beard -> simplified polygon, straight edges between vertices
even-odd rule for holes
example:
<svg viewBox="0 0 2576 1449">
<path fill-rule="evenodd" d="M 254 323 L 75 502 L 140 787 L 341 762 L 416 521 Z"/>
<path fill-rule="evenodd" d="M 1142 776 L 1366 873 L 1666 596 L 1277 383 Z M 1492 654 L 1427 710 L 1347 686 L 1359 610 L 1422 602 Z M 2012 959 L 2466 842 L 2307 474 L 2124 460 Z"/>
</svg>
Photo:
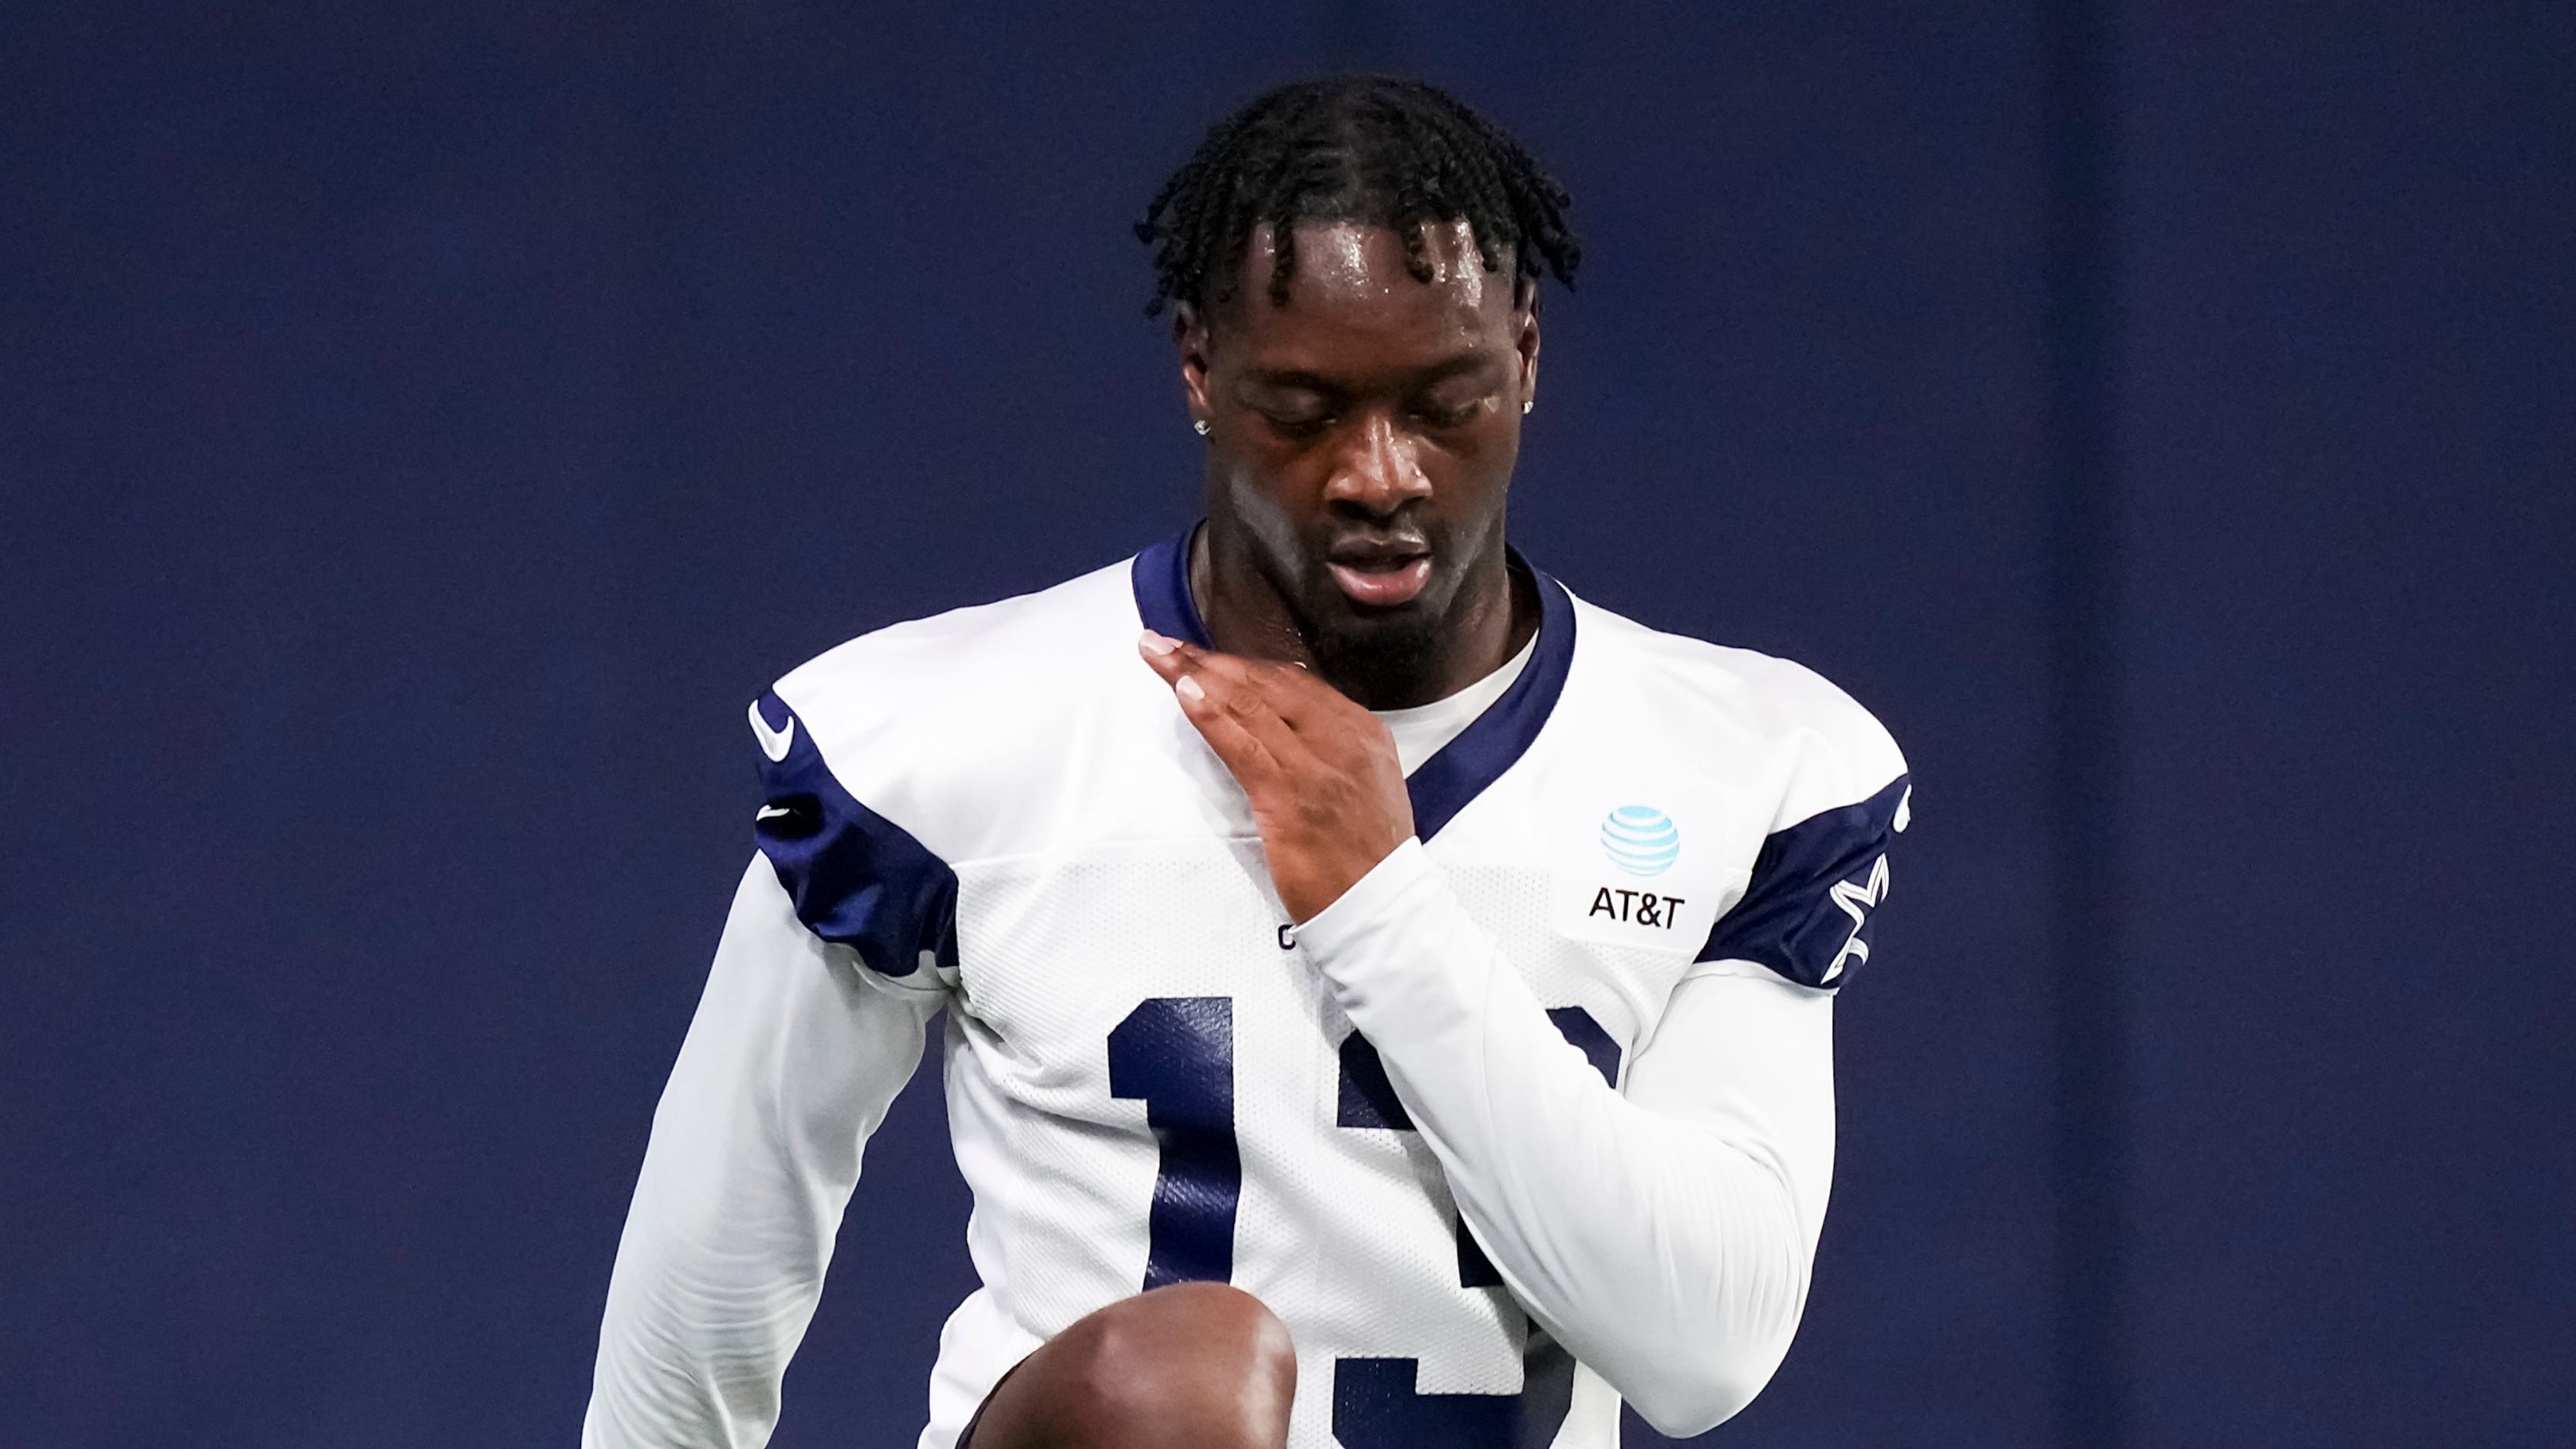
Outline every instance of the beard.
<svg viewBox="0 0 2576 1449">
<path fill-rule="evenodd" d="M 1315 672 L 1351 699 L 1374 708 L 1393 707 L 1387 701 L 1414 701 L 1425 675 L 1435 669 L 1450 627 L 1465 571 L 1454 540 L 1435 532 L 1430 536 L 1439 568 L 1422 594 L 1404 605 L 1387 609 L 1365 609 L 1339 591 L 1323 561 L 1328 541 L 1320 539 L 1286 557 L 1268 547 L 1255 547 L 1255 557 L 1312 658 Z"/>
<path fill-rule="evenodd" d="M 1348 697 L 1362 702 L 1408 698 L 1418 692 L 1418 683 L 1434 662 L 1442 620 L 1429 610 L 1410 606 L 1373 617 L 1357 616 L 1337 594 L 1322 610 L 1308 608 L 1305 601 L 1291 596 L 1291 607 L 1319 674 Z"/>
</svg>

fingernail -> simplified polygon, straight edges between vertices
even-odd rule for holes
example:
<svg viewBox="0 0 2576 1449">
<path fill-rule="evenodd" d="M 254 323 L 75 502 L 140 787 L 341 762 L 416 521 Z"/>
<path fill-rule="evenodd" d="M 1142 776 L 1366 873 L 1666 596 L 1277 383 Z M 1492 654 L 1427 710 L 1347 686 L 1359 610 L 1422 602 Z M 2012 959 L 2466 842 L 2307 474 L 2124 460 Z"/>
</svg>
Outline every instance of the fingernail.
<svg viewBox="0 0 2576 1449">
<path fill-rule="evenodd" d="M 1204 691 L 1194 677 L 1185 675 L 1174 686 L 1176 694 L 1186 701 L 1193 703 L 1203 702 L 1205 695 Z"/>
<path fill-rule="evenodd" d="M 1168 655 L 1178 647 L 1178 641 L 1167 637 L 1151 629 L 1147 629 L 1141 634 L 1140 647 L 1149 653 L 1158 656 Z"/>
</svg>

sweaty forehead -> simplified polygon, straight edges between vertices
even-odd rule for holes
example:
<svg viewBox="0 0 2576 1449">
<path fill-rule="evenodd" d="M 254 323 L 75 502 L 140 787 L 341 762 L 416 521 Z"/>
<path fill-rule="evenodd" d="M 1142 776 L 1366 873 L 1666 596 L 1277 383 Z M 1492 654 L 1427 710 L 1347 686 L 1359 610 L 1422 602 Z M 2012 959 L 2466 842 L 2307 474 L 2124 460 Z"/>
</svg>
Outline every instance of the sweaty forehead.
<svg viewBox="0 0 2576 1449">
<path fill-rule="evenodd" d="M 1402 235 L 1390 227 L 1350 222 L 1303 222 L 1294 228 L 1293 265 L 1285 305 L 1273 300 L 1270 286 L 1276 255 L 1273 235 L 1266 223 L 1252 236 L 1232 298 L 1220 307 L 1225 328 L 1257 341 L 1299 350 L 1312 347 L 1381 349 L 1392 353 L 1453 352 L 1483 344 L 1509 347 L 1516 272 L 1507 266 L 1487 272 L 1466 221 L 1423 227 L 1423 259 L 1430 265 L 1428 282 L 1413 275 Z"/>
</svg>

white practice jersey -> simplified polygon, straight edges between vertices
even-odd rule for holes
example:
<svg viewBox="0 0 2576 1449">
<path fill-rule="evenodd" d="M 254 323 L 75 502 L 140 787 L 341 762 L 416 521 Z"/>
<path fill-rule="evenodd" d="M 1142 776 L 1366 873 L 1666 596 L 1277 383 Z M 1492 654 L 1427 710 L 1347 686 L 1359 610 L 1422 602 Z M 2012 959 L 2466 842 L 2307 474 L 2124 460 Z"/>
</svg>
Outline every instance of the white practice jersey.
<svg viewBox="0 0 2576 1449">
<path fill-rule="evenodd" d="M 1417 835 L 1315 919 L 1293 925 L 1274 893 L 1245 797 L 1136 652 L 1140 629 L 1207 642 L 1187 589 L 1185 537 L 1052 590 L 873 632 L 794 670 L 751 710 L 765 786 L 758 845 L 655 1125 L 610 1289 L 585 1445 L 759 1446 L 772 1429 L 785 1367 L 809 1320 L 866 1139 L 914 1069 L 928 1016 L 947 1009 L 943 1068 L 956 1155 L 975 1202 L 967 1239 L 982 1285 L 949 1319 L 930 1389 L 923 1449 L 949 1449 L 1000 1375 L 1075 1319 L 1140 1290 L 1185 1279 L 1229 1281 L 1267 1303 L 1294 1335 L 1300 1367 L 1289 1442 L 1300 1449 L 1614 1449 L 1622 1395 L 1667 1433 L 1695 1433 L 1736 1412 L 1769 1380 L 1802 1313 L 1832 1163 L 1831 994 L 1862 963 L 1910 793 L 1900 752 L 1869 713 L 1800 665 L 1654 631 L 1582 602 L 1538 575 L 1539 631 L 1493 700 L 1407 773 Z"/>
</svg>

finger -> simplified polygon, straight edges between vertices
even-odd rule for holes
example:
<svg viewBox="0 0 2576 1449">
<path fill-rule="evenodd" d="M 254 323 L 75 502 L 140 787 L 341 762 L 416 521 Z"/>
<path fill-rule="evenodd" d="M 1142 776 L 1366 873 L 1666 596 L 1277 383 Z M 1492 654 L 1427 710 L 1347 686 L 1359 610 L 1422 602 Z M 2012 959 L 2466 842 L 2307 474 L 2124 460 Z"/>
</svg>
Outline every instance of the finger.
<svg viewBox="0 0 2576 1449">
<path fill-rule="evenodd" d="M 1174 684 L 1174 695 L 1185 715 L 1238 782 L 1249 791 L 1273 785 L 1282 774 L 1280 763 L 1262 734 L 1249 727 L 1243 717 L 1210 694 L 1195 676 L 1182 674 Z"/>
<path fill-rule="evenodd" d="M 1264 676 L 1276 666 L 1182 644 L 1168 653 L 1169 658 L 1187 662 L 1170 665 L 1174 690 L 1205 737 L 1219 716 L 1260 745 L 1271 767 L 1292 780 L 1312 770 L 1317 762 L 1313 749 L 1279 708 L 1274 682 Z M 1238 773 L 1249 787 L 1251 779 Z"/>
<path fill-rule="evenodd" d="M 1353 707 L 1331 686 L 1299 666 L 1247 658 L 1197 646 L 1147 630 L 1139 644 L 1141 654 L 1169 684 L 1184 674 L 1198 674 L 1204 682 L 1224 681 L 1238 692 L 1259 698 L 1293 730 L 1303 730 L 1318 716 Z"/>
<path fill-rule="evenodd" d="M 1174 691 L 1186 714 L 1196 723 L 1230 722 L 1231 731 L 1258 734 L 1270 733 L 1261 717 L 1272 712 L 1263 707 L 1258 691 L 1248 688 L 1240 670 L 1231 667 L 1233 658 L 1147 629 L 1141 634 L 1138 647 L 1144 660 Z"/>
<path fill-rule="evenodd" d="M 1168 682 L 1176 682 L 1182 674 L 1216 672 L 1238 683 L 1250 680 L 1256 671 L 1264 666 L 1237 656 L 1162 635 L 1149 629 L 1139 639 L 1139 649 L 1149 665 Z"/>
<path fill-rule="evenodd" d="M 1275 746 L 1286 744 L 1294 729 L 1279 706 L 1283 697 L 1273 681 L 1264 676 L 1276 667 L 1193 645 L 1147 630 L 1139 640 L 1139 650 L 1151 668 L 1176 690 L 1183 679 L 1195 679 L 1213 705 L 1234 715 L 1245 728 Z"/>
<path fill-rule="evenodd" d="M 1297 768 L 1311 755 L 1260 680 L 1245 669 L 1246 661 L 1220 654 L 1206 653 L 1173 684 L 1177 695 L 1185 684 L 1199 695 L 1208 709 L 1222 713 L 1261 744 L 1282 767 Z"/>
<path fill-rule="evenodd" d="M 1181 674 L 1187 671 L 1194 656 L 1201 652 L 1181 640 L 1169 637 L 1147 628 L 1139 637 L 1138 646 L 1140 654 L 1148 665 L 1168 684 L 1176 683 Z"/>
</svg>

